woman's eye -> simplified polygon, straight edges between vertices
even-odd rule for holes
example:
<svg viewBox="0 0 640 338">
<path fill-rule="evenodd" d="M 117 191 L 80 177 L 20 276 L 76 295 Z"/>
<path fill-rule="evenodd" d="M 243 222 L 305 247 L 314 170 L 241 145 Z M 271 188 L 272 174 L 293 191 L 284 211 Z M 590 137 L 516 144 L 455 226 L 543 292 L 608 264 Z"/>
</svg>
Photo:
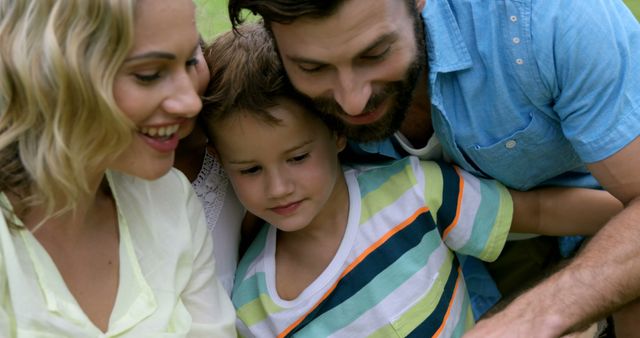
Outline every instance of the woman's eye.
<svg viewBox="0 0 640 338">
<path fill-rule="evenodd" d="M 156 72 L 152 74 L 143 74 L 135 73 L 134 75 L 137 79 L 139 81 L 145 83 L 149 83 L 154 81 L 160 78 L 160 72 Z"/>
<path fill-rule="evenodd" d="M 194 57 L 187 60 L 186 64 L 188 67 L 192 66 L 196 66 L 201 61 L 196 57 Z"/>
</svg>

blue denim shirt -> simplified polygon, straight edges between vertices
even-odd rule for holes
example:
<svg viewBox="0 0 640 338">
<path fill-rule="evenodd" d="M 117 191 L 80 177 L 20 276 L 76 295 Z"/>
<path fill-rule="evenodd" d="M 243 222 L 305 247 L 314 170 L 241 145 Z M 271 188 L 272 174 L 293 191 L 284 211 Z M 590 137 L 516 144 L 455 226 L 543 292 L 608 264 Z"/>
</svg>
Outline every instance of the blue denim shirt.
<svg viewBox="0 0 640 338">
<path fill-rule="evenodd" d="M 477 175 L 492 177 L 513 188 L 523 190 L 549 183 L 576 186 L 597 186 L 597 182 L 588 174 L 584 164 L 606 159 L 640 135 L 640 24 L 621 0 L 586 0 L 574 1 L 540 0 L 485 1 L 469 0 L 430 0 L 422 13 L 426 24 L 434 128 L 447 154 L 464 169 Z"/>
<path fill-rule="evenodd" d="M 600 161 L 615 153 L 640 135 L 640 25 L 621 0 L 579 0 L 573 1 L 539 0 L 429 0 L 422 14 L 425 24 L 434 129 L 447 155 L 463 168 L 476 175 L 495 178 L 512 188 L 524 190 L 543 185 L 598 187 L 598 183 L 586 170 L 585 164 Z M 486 270 L 477 263 L 462 266 L 476 317 L 483 313 L 499 299 L 500 295 Z M 390 139 L 381 142 L 358 145 L 351 143 L 351 150 L 356 153 L 376 153 L 391 157 L 403 156 L 402 151 Z"/>
</svg>

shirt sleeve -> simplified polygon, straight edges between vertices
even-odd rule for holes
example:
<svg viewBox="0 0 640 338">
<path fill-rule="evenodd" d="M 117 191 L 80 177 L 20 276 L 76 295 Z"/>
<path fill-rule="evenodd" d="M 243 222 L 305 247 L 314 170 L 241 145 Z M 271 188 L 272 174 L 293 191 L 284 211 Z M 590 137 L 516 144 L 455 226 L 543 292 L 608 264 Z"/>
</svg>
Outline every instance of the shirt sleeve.
<svg viewBox="0 0 640 338">
<path fill-rule="evenodd" d="M 193 249 L 194 255 L 191 276 L 181 296 L 182 300 L 192 317 L 192 324 L 189 337 L 235 337 L 235 311 L 227 294 L 216 276 L 213 249 L 213 241 L 208 231 L 202 206 L 185 178 L 185 190 L 187 194 L 187 207 L 191 224 Z"/>
<path fill-rule="evenodd" d="M 543 85 L 549 89 L 553 109 L 562 125 L 562 131 L 585 163 L 592 163 L 604 159 L 618 151 L 635 139 L 640 133 L 640 26 L 637 20 L 621 1 L 595 1 L 591 0 L 571 1 L 537 0 L 532 15 L 532 46 L 541 74 Z"/>
<path fill-rule="evenodd" d="M 457 167 L 441 163 L 421 161 L 421 169 L 424 174 L 426 203 L 432 210 L 439 231 L 446 245 L 453 250 L 460 253 L 477 257 L 486 261 L 493 261 L 498 257 L 505 243 L 511 224 L 513 209 L 511 197 L 507 189 L 497 181 L 479 178 Z"/>
</svg>

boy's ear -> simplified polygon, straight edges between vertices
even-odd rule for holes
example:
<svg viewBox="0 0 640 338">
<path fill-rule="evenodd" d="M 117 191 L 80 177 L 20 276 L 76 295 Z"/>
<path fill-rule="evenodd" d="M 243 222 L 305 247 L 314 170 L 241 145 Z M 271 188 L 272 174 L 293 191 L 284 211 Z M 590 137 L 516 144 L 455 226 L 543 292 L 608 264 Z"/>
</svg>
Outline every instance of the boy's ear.
<svg viewBox="0 0 640 338">
<path fill-rule="evenodd" d="M 416 8 L 420 14 L 422 12 L 426 3 L 426 0 L 416 0 Z"/>
<path fill-rule="evenodd" d="M 341 133 L 338 133 L 334 132 L 334 136 L 336 139 L 336 145 L 338 152 L 338 153 L 344 150 L 346 146 L 347 142 L 347 139 L 345 135 Z"/>
</svg>

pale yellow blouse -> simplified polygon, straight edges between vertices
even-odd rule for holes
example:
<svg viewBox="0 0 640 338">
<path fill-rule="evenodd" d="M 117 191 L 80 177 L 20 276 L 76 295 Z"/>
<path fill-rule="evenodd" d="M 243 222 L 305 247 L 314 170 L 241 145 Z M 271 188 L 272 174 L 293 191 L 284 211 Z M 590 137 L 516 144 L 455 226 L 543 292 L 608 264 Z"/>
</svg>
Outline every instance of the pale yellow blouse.
<svg viewBox="0 0 640 338">
<path fill-rule="evenodd" d="M 52 259 L 27 229 L 10 229 L 0 216 L 0 337 L 212 337 L 235 337 L 235 312 L 227 295 L 215 276 L 212 241 L 207 229 L 202 208 L 187 179 L 178 170 L 171 170 L 166 176 L 154 181 L 148 181 L 114 172 L 108 172 L 107 176 L 117 204 L 120 236 L 120 276 L 118 293 L 107 332 L 101 332 L 86 316 L 66 286 Z M 9 200 L 0 192 L 0 203 L 10 208 Z"/>
</svg>

